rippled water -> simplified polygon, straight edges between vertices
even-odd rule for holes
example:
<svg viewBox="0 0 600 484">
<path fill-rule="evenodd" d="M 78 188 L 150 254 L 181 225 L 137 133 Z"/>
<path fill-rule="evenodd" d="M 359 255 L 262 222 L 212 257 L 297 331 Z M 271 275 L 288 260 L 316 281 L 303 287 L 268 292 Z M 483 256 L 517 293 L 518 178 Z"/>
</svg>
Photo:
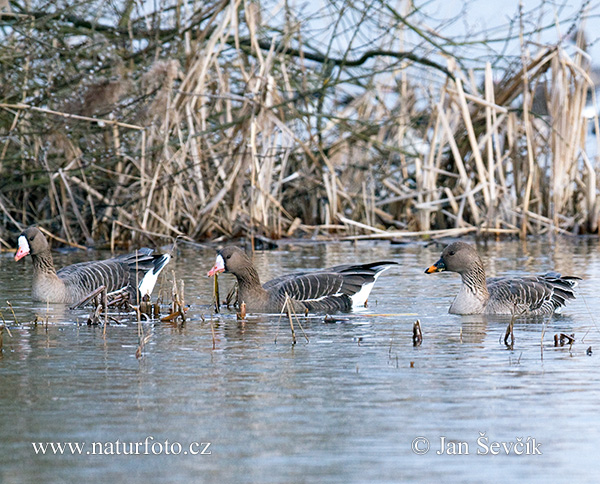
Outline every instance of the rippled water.
<svg viewBox="0 0 600 484">
<path fill-rule="evenodd" d="M 230 312 L 214 317 L 215 350 L 209 321 L 212 283 L 205 275 L 214 262 L 214 250 L 181 250 L 170 268 L 185 281 L 186 302 L 191 304 L 188 322 L 181 329 L 162 322 L 143 325 L 152 336 L 140 361 L 135 358 L 138 336 L 136 324 L 109 326 L 105 337 L 101 328 L 83 325 L 88 313 L 30 302 L 30 261 L 16 265 L 9 256 L 0 258 L 0 307 L 6 320 L 14 320 L 5 302 L 11 301 L 19 324 L 10 324 L 12 338 L 5 333 L 0 365 L 0 440 L 2 447 L 0 482 L 161 482 L 471 482 L 502 475 L 502 481 L 547 482 L 594 482 L 598 480 L 597 445 L 600 439 L 598 358 L 600 354 L 598 241 L 590 239 L 498 243 L 480 247 L 490 275 L 555 270 L 584 277 L 577 299 L 558 318 L 516 321 L 514 350 L 502 344 L 507 319 L 451 316 L 446 312 L 460 284 L 457 274 L 424 275 L 423 270 L 439 258 L 440 247 L 411 244 L 309 244 L 256 253 L 255 260 L 263 280 L 299 269 L 392 258 L 401 263 L 378 279 L 367 310 L 326 322 L 320 316 L 303 322 L 307 343 L 297 327 L 298 343 L 292 346 L 289 324 L 275 316 L 251 316 L 242 324 Z M 515 450 L 533 452 L 533 438 L 543 455 L 477 455 L 487 449 L 476 442 L 483 432 L 488 446 L 493 442 L 527 442 Z M 31 442 L 84 442 L 83 455 L 36 455 Z M 158 451 L 168 438 L 172 455 L 116 455 L 117 443 L 147 442 L 155 447 L 138 445 L 139 453 Z M 576 333 L 574 346 L 554 348 L 554 333 Z M 425 335 L 421 347 L 412 346 L 412 324 L 419 318 Z M 58 266 L 102 254 L 56 255 Z M 206 455 L 184 455 L 193 443 L 211 443 Z M 463 455 L 437 455 L 442 435 L 450 450 L 461 450 Z M 49 325 L 28 323 L 37 315 L 50 320 Z M 222 293 L 233 281 L 226 275 L 221 277 Z M 425 438 L 431 443 L 428 454 L 413 453 L 426 448 Z M 110 455 L 99 455 L 94 443 Z"/>
</svg>

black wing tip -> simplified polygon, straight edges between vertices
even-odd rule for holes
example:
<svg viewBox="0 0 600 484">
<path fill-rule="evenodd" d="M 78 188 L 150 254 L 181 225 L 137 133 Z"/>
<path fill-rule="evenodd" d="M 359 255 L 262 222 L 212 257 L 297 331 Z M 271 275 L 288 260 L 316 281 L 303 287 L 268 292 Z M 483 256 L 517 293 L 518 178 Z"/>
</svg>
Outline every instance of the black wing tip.
<svg viewBox="0 0 600 484">
<path fill-rule="evenodd" d="M 159 256 L 158 255 L 154 262 L 154 272 L 156 273 L 160 271 L 167 265 L 171 258 L 170 254 L 163 254 Z"/>
</svg>

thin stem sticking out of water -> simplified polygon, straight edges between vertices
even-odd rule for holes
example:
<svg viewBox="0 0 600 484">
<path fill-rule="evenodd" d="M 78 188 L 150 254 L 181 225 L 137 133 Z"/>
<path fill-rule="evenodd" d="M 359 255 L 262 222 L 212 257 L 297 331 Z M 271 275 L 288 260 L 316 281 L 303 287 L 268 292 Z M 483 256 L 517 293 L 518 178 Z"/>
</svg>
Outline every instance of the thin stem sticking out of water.
<svg viewBox="0 0 600 484">
<path fill-rule="evenodd" d="M 545 334 L 546 329 L 546 325 L 547 324 L 543 323 L 542 328 L 541 339 L 540 343 L 541 351 L 541 361 L 543 361 L 543 355 L 544 347 L 543 342 Z"/>
<path fill-rule="evenodd" d="M 102 297 L 104 312 L 104 321 L 103 336 L 106 336 L 106 328 L 108 324 L 108 299 L 107 290 L 105 286 L 102 292 Z"/>
<path fill-rule="evenodd" d="M 219 291 L 218 278 L 218 274 L 215 274 L 214 277 L 213 298 L 215 314 L 220 312 L 220 302 Z"/>
<path fill-rule="evenodd" d="M 239 313 L 236 314 L 238 320 L 246 320 L 246 304 L 245 302 L 241 302 L 240 306 L 240 310 Z"/>
<path fill-rule="evenodd" d="M 11 303 L 8 301 L 7 300 L 7 305 L 8 305 L 13 315 L 13 317 L 16 325 L 17 324 L 18 324 L 17 318 Z"/>
<path fill-rule="evenodd" d="M 288 295 L 286 293 L 286 299 L 283 308 L 287 313 L 289 320 L 291 329 L 292 339 L 292 344 L 295 345 L 297 341 L 296 342 L 296 337 L 293 323 L 292 314 L 292 309 L 290 299 Z"/>
<path fill-rule="evenodd" d="M 416 347 L 421 345 L 423 340 L 423 336 L 421 327 L 419 319 L 418 321 L 417 319 L 413 325 L 413 336 L 412 338 L 413 342 L 413 346 Z M 391 347 L 390 345 L 390 349 L 391 351 Z"/>
<path fill-rule="evenodd" d="M 103 285 L 101 285 L 93 291 L 88 294 L 84 298 L 74 305 L 69 308 L 72 310 L 77 309 L 83 306 L 91 300 L 96 297 L 104 291 L 106 291 L 106 287 Z"/>
<path fill-rule="evenodd" d="M 512 350 L 514 347 L 515 338 L 514 335 L 514 323 L 516 316 L 514 312 L 509 323 L 507 327 L 504 339 L 504 344 L 510 348 Z M 510 335 L 510 344 L 508 343 L 508 339 Z"/>
</svg>

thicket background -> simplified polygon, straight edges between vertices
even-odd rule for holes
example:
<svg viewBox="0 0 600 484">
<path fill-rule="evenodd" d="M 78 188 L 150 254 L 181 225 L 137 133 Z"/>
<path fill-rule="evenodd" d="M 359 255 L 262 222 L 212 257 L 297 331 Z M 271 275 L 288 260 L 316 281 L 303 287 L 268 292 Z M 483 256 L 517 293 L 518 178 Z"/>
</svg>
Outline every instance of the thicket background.
<svg viewBox="0 0 600 484">
<path fill-rule="evenodd" d="M 535 234 L 550 232 L 598 232 L 596 117 L 583 117 L 585 104 L 595 104 L 590 56 L 586 54 L 585 19 L 598 13 L 585 1 L 577 13 L 565 16 L 559 5 L 541 2 L 528 10 L 522 8 L 500 29 L 445 36 L 447 27 L 461 22 L 469 2 L 451 18 L 437 20 L 429 14 L 437 2 L 335 1 L 299 3 L 245 0 L 136 2 L 132 0 L 1 1 L 0 6 L 0 243 L 11 248 L 20 229 L 36 222 L 71 243 L 126 245 L 142 236 L 159 243 L 178 235 L 194 240 L 245 235 L 397 237 L 415 232 L 437 235 L 473 232 Z M 557 43 L 540 44 L 540 32 L 557 31 Z"/>
</svg>

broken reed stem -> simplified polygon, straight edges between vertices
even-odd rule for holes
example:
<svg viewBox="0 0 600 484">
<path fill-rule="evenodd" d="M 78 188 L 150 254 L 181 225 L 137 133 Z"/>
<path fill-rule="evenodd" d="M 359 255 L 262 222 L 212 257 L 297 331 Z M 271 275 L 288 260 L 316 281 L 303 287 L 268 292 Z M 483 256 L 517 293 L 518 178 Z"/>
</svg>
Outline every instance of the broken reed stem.
<svg viewBox="0 0 600 484">
<path fill-rule="evenodd" d="M 505 333 L 504 342 L 504 344 L 507 346 L 512 350 L 514 347 L 514 340 L 515 342 L 514 333 L 514 322 L 516 317 L 516 313 L 514 311 Z M 510 344 L 508 343 L 508 339 L 510 336 Z"/>
<path fill-rule="evenodd" d="M 83 298 L 83 299 L 71 307 L 69 308 L 72 310 L 78 309 L 86 304 L 91 300 L 98 296 L 99 294 L 104 293 L 106 292 L 106 288 L 103 284 L 96 289 Z"/>
<path fill-rule="evenodd" d="M 305 332 L 301 323 L 294 309 L 292 300 L 287 293 L 286 298 L 280 314 L 280 319 L 285 310 L 286 314 L 287 313 L 290 324 L 293 344 L 295 345 L 297 341 L 296 338 L 293 321 L 293 318 L 295 318 L 308 344 L 309 339 Z"/>
<path fill-rule="evenodd" d="M 412 338 L 413 342 L 413 346 L 417 347 L 421 345 L 423 340 L 423 336 L 421 327 L 419 319 L 418 321 L 417 319 L 413 325 L 413 336 Z M 390 344 L 390 353 L 391 351 L 391 342 Z"/>
<path fill-rule="evenodd" d="M 104 310 L 104 327 L 103 334 L 106 335 L 106 327 L 108 324 L 108 299 L 107 290 L 105 287 L 102 292 L 102 298 Z"/>
<path fill-rule="evenodd" d="M 286 297 L 283 309 L 286 311 L 289 321 L 291 329 L 292 339 L 292 344 L 295 345 L 296 343 L 296 338 L 295 333 L 292 316 L 292 311 L 290 299 L 288 295 L 286 293 Z"/>
<path fill-rule="evenodd" d="M 213 297 L 214 309 L 215 313 L 219 313 L 220 311 L 220 300 L 219 291 L 218 278 L 218 274 L 215 273 L 214 276 L 213 293 Z"/>
<path fill-rule="evenodd" d="M 240 309 L 239 313 L 236 314 L 237 319 L 240 320 L 246 320 L 246 303 L 242 301 L 240 304 Z"/>
<path fill-rule="evenodd" d="M 24 103 L 12 104 L 0 103 L 0 108 L 19 110 L 29 110 L 59 116 L 65 118 L 67 118 L 90 122 L 99 124 L 112 125 L 129 129 L 140 130 L 144 130 L 144 127 L 126 123 L 123 123 L 115 120 L 94 118 L 90 117 L 67 113 L 25 104 Z"/>
<path fill-rule="evenodd" d="M 573 350 L 572 349 L 572 345 L 574 344 L 575 340 L 575 334 L 573 333 L 570 335 L 563 333 L 558 333 L 554 335 L 554 346 L 556 347 L 560 346 L 561 347 L 568 343 L 569 345 L 569 351 Z"/>
<path fill-rule="evenodd" d="M 7 300 L 7 304 L 12 313 L 15 323 L 16 324 L 18 324 L 17 318 L 11 303 L 8 301 Z"/>
<path fill-rule="evenodd" d="M 544 322 L 542 326 L 541 339 L 540 343 L 541 353 L 541 361 L 543 361 L 543 355 L 544 347 L 543 342 L 545 334 L 546 328 L 546 323 Z"/>
</svg>

